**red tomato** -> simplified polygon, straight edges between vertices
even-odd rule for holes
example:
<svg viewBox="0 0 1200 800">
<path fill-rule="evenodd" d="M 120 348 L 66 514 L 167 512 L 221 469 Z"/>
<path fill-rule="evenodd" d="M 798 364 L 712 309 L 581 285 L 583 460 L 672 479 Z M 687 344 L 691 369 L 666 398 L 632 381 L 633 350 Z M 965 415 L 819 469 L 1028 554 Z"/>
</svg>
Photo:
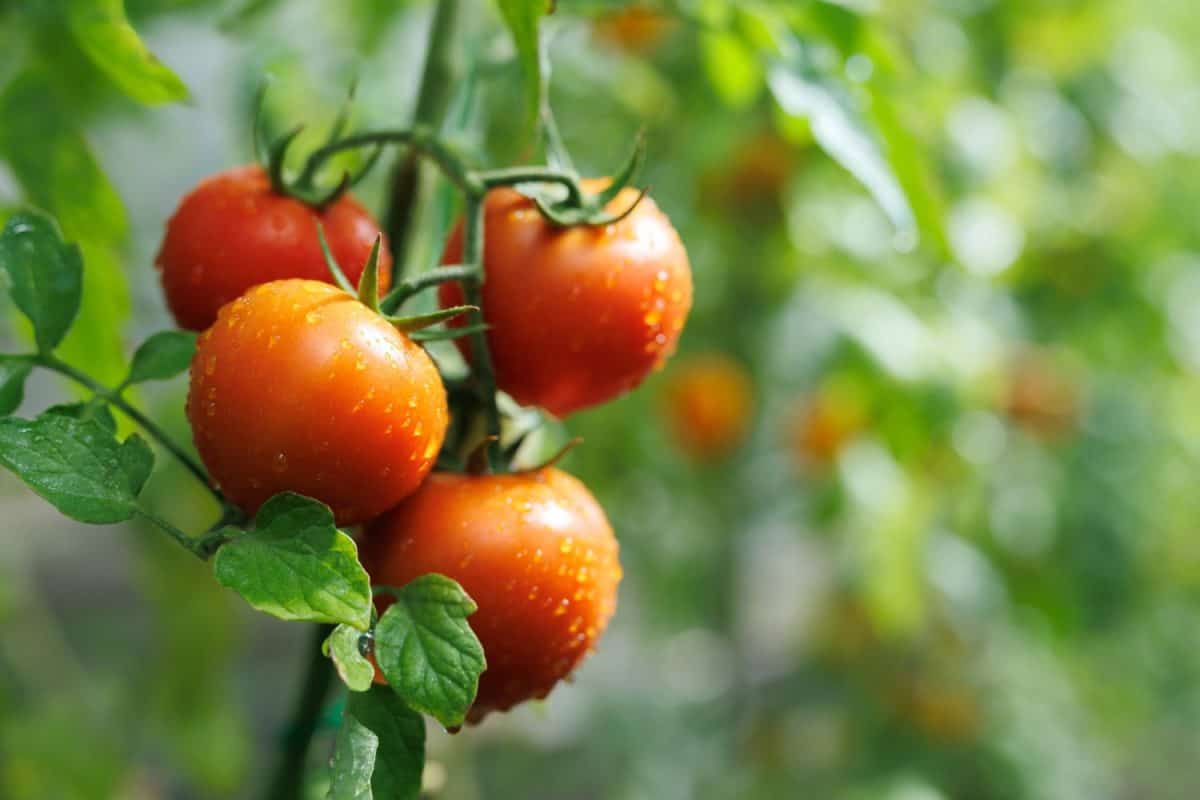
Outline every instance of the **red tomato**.
<svg viewBox="0 0 1200 800">
<path fill-rule="evenodd" d="M 324 283 L 294 279 L 261 285 L 221 309 L 217 322 L 200 337 L 192 365 L 187 410 L 197 448 L 215 483 L 235 503 L 251 513 L 278 492 L 294 491 L 328 503 L 340 525 L 352 525 L 378 515 L 414 491 L 432 468 L 444 437 L 448 420 L 446 394 L 436 367 L 423 349 L 344 291 Z"/>
<path fill-rule="evenodd" d="M 333 282 L 319 246 L 316 227 L 320 221 L 331 250 L 342 269 L 356 286 L 380 227 L 348 193 L 320 213 L 296 199 L 272 193 L 266 172 L 256 164 L 227 170 L 203 181 L 183 199 L 168 224 L 157 262 L 169 308 L 181 329 L 204 330 L 216 320 L 218 309 L 253 286 L 279 279 L 302 278 Z M 380 280 L 382 291 L 390 285 L 391 258 L 385 245 L 380 251 Z"/>
<path fill-rule="evenodd" d="M 436 472 L 405 502 L 367 527 L 362 544 L 362 560 L 374 584 L 401 586 L 424 573 L 439 573 L 459 582 L 479 607 L 468 621 L 483 646 L 488 665 L 467 720 L 477 722 L 492 710 L 506 710 L 527 699 L 545 697 L 594 647 L 615 610 L 618 583 L 621 577 L 617 542 L 602 509 L 580 481 L 553 467 L 531 473 L 479 476 Z M 383 594 L 376 601 L 381 613 L 391 601 Z"/>
<path fill-rule="evenodd" d="M 683 451 L 698 460 L 718 459 L 733 450 L 745 436 L 753 409 L 753 387 L 744 368 L 729 357 L 718 352 L 681 360 L 670 375 L 664 391 L 663 411 L 672 437 Z"/>
<path fill-rule="evenodd" d="M 539 406 L 559 417 L 612 399 L 640 384 L 650 371 L 661 366 L 674 350 L 692 302 L 692 279 L 686 251 L 666 216 L 646 197 L 626 219 L 606 227 L 560 227 L 546 220 L 526 198 L 510 188 L 490 191 L 486 204 L 483 310 L 490 328 L 487 334 L 499 386 L 521 404 Z M 461 223 L 450 238 L 443 260 L 449 264 L 462 260 Z M 442 307 L 463 303 L 461 288 L 455 283 L 440 287 Z M 626 187 L 608 207 L 613 212 L 629 207 L 637 193 Z M 469 340 L 459 340 L 459 347 L 469 359 Z M 584 185 L 596 192 L 604 183 L 591 180 Z"/>
</svg>

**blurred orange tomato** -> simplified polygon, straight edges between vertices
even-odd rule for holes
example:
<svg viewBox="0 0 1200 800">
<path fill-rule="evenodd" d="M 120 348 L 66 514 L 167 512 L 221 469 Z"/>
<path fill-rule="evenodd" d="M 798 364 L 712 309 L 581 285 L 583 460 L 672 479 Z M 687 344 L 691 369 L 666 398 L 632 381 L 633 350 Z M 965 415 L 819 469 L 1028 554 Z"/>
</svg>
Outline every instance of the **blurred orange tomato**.
<svg viewBox="0 0 1200 800">
<path fill-rule="evenodd" d="M 1061 439 L 1074 428 L 1079 415 L 1080 395 L 1078 385 L 1065 370 L 1056 365 L 1047 355 L 1034 353 L 1022 356 L 1017 360 L 1008 376 L 1002 400 L 1002 407 L 1010 419 L 1038 437 L 1048 440 Z"/>
<path fill-rule="evenodd" d="M 791 421 L 790 442 L 794 453 L 803 466 L 827 466 L 834 462 L 847 443 L 861 431 L 866 423 L 866 411 L 863 401 L 856 391 L 831 382 L 798 404 Z"/>
<path fill-rule="evenodd" d="M 754 397 L 752 382 L 744 367 L 728 356 L 720 353 L 709 353 L 680 360 L 670 374 L 663 394 L 662 411 L 673 440 L 682 451 L 699 461 L 712 461 L 726 456 L 741 443 L 748 429 L 753 411 Z"/>
<path fill-rule="evenodd" d="M 676 26 L 676 21 L 660 11 L 644 5 L 633 5 L 604 15 L 593 22 L 592 29 L 596 39 L 616 48 L 627 52 L 645 55 L 654 51 L 663 43 Z"/>
<path fill-rule="evenodd" d="M 784 195 L 798 161 L 796 148 L 773 131 L 757 132 L 737 146 L 729 160 L 701 177 L 700 191 L 702 204 L 707 208 L 719 213 L 769 222 L 775 220 L 782 210 Z"/>
</svg>

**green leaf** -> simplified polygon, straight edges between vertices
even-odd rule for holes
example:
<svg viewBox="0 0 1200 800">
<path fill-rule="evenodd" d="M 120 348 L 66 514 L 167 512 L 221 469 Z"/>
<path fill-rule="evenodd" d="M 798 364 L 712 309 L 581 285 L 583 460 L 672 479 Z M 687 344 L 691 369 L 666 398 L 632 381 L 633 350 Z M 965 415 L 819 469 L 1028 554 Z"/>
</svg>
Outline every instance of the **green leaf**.
<svg viewBox="0 0 1200 800">
<path fill-rule="evenodd" d="M 13 358 L 0 360 L 0 417 L 8 416 L 18 409 L 24 397 L 24 387 L 25 381 L 32 369 L 32 364 L 29 360 L 21 358 Z"/>
<path fill-rule="evenodd" d="M 396 601 L 383 615 L 376 626 L 375 654 L 380 667 L 392 688 L 413 708 L 430 714 L 447 726 L 460 725 L 475 697 L 479 676 L 486 667 L 483 648 L 465 619 L 476 610 L 476 605 L 456 582 L 442 575 L 431 574 L 415 579 L 396 593 Z"/>
<path fill-rule="evenodd" d="M 39 351 L 50 352 L 60 343 L 77 315 L 82 298 L 82 261 L 78 248 L 64 242 L 55 222 L 47 215 L 29 209 L 12 215 L 0 234 L 0 267 L 7 275 L 14 303 L 32 323 Z"/>
<path fill-rule="evenodd" d="M 148 49 L 126 17 L 123 0 L 69 0 L 68 21 L 71 32 L 82 50 L 123 92 L 139 102 L 149 105 L 161 104 L 186 99 L 189 94 L 185 84 Z"/>
<path fill-rule="evenodd" d="M 419 797 L 425 756 L 425 723 L 420 715 L 408 707 L 386 687 L 378 686 L 365 693 L 353 694 L 349 697 L 337 738 L 331 776 L 330 800 L 415 800 Z"/>
<path fill-rule="evenodd" d="M 0 157 L 4 158 L 31 202 L 55 215 L 66 238 L 79 244 L 88 268 L 84 271 L 82 304 L 70 332 L 58 347 L 58 356 L 70 364 L 86 368 L 92 376 L 108 384 L 121 380 L 126 370 L 126 356 L 121 329 L 131 311 L 125 275 L 117 251 L 127 232 L 125 213 L 120 200 L 79 133 L 76 119 L 43 73 L 29 69 L 12 80 L 0 98 Z"/>
<path fill-rule="evenodd" d="M 94 420 L 107 430 L 115 435 L 117 431 L 117 423 L 109 406 L 101 400 L 94 400 L 89 402 L 55 405 L 45 410 L 44 414 L 57 414 L 80 420 Z"/>
<path fill-rule="evenodd" d="M 130 384 L 159 380 L 167 380 L 187 370 L 195 353 L 196 347 L 196 336 L 193 332 L 171 330 L 157 333 L 148 338 L 135 352 L 128 376 L 125 383 Z"/>
<path fill-rule="evenodd" d="M 364 634 L 353 627 L 344 624 L 336 627 L 323 644 L 323 650 L 326 656 L 331 658 L 339 675 L 348 688 L 356 692 L 367 691 L 372 685 L 375 674 L 375 666 L 362 654 L 361 645 Z"/>
<path fill-rule="evenodd" d="M 527 125 L 531 125 L 537 117 L 541 92 L 540 45 L 538 30 L 539 19 L 547 10 L 547 0 L 498 0 L 500 11 L 513 37 L 522 71 L 526 110 L 525 117 Z"/>
<path fill-rule="evenodd" d="M 137 498 L 153 467 L 153 456 L 146 442 L 135 434 L 120 443 L 106 425 L 95 419 L 76 418 L 66 413 L 51 412 L 31 421 L 17 418 L 0 419 L 0 462 L 66 516 L 85 523 L 108 524 L 130 519 L 138 510 Z"/>
<path fill-rule="evenodd" d="M 216 554 L 215 575 L 221 584 L 234 590 L 255 608 L 283 619 L 347 624 L 364 631 L 370 625 L 372 604 L 368 575 L 359 563 L 355 542 L 335 527 L 333 514 L 327 506 L 315 500 L 292 493 L 282 493 L 268 500 L 257 513 L 254 530 L 225 544 Z"/>
<path fill-rule="evenodd" d="M 774 63 L 768 72 L 768 83 L 778 104 L 787 114 L 807 118 L 810 122 L 813 136 L 820 147 L 847 170 L 870 192 L 899 233 L 916 236 L 914 213 L 902 187 L 883 154 L 866 120 L 853 108 L 849 95 L 825 77 L 814 74 L 793 60 Z"/>
</svg>

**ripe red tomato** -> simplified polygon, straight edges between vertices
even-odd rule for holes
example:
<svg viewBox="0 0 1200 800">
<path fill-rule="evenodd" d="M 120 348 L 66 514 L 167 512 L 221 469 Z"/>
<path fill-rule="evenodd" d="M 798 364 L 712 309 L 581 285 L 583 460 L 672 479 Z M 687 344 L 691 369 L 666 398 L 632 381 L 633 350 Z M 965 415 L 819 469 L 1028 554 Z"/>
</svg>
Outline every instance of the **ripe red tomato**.
<svg viewBox="0 0 1200 800">
<path fill-rule="evenodd" d="M 424 573 L 440 573 L 459 582 L 479 607 L 468 621 L 483 645 L 488 666 L 467 719 L 476 723 L 492 710 L 505 710 L 529 698 L 542 698 L 593 649 L 615 610 L 617 589 L 621 576 L 617 542 L 602 509 L 580 481 L 553 467 L 531 473 L 481 476 L 437 472 L 397 508 L 369 525 L 362 541 L 362 561 L 374 583 L 401 586 Z M 391 600 L 381 594 L 376 601 L 381 613 Z"/>
<path fill-rule="evenodd" d="M 720 353 L 712 353 L 693 357 L 678 363 L 669 376 L 663 395 L 663 413 L 673 439 L 684 452 L 701 461 L 717 459 L 727 454 L 740 443 L 746 433 L 753 409 L 753 388 L 745 369 L 734 360 Z"/>
<path fill-rule="evenodd" d="M 332 508 L 339 525 L 356 524 L 380 514 L 414 491 L 432 468 L 449 422 L 446 395 L 437 369 L 425 351 L 375 313 L 338 288 L 321 282 L 293 279 L 260 285 L 221 309 L 216 323 L 200 337 L 192 365 L 187 410 L 197 448 L 215 483 L 235 503 L 251 513 L 277 492 L 293 491 L 321 500 Z"/>
<path fill-rule="evenodd" d="M 559 417 L 613 398 L 633 388 L 673 353 L 692 302 L 692 279 L 686 251 L 666 216 L 647 197 L 621 222 L 602 227 L 559 227 L 546 220 L 527 198 L 508 188 L 490 191 L 486 203 L 483 309 L 490 328 L 487 335 L 499 387 L 523 405 L 537 405 Z M 443 262 L 458 263 L 462 255 L 462 224 L 450 236 Z M 442 284 L 439 297 L 444 308 L 464 302 L 459 284 Z M 637 193 L 627 187 L 610 204 L 609 211 L 624 210 L 634 201 Z M 469 359 L 469 340 L 459 340 L 460 348 Z M 604 183 L 591 180 L 584 185 L 596 192 Z"/>
<path fill-rule="evenodd" d="M 273 193 L 266 172 L 256 164 L 227 170 L 204 180 L 184 198 L 167 224 L 166 233 L 156 262 L 170 310 L 181 328 L 201 331 L 214 323 L 219 308 L 255 285 L 286 278 L 304 278 L 332 282 L 319 245 L 316 228 L 319 220 L 334 256 L 349 279 L 356 285 L 380 228 L 371 217 L 348 193 L 319 213 L 298 200 Z M 391 259 L 386 246 L 380 250 L 380 283 L 383 291 L 390 285 Z"/>
</svg>

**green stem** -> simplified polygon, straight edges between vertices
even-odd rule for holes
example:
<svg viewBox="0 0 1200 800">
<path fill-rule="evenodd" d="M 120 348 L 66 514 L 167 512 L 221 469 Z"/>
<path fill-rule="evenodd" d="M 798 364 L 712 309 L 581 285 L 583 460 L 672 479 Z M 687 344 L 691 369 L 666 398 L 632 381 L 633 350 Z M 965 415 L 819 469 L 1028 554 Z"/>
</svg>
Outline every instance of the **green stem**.
<svg viewBox="0 0 1200 800">
<path fill-rule="evenodd" d="M 582 207 L 584 193 L 576 175 L 571 172 L 550 167 L 522 166 L 493 170 L 477 173 L 476 178 L 488 189 L 500 186 L 509 186 L 519 183 L 554 183 L 564 186 L 568 193 L 567 199 L 572 207 Z"/>
<path fill-rule="evenodd" d="M 86 374 L 52 355 L 37 355 L 35 363 L 59 374 L 92 391 L 95 395 L 119 410 L 132 420 L 171 454 L 208 489 L 223 507 L 228 505 L 222 494 L 211 485 L 208 475 L 202 465 L 173 440 L 156 424 L 124 399 L 118 391 L 109 389 L 96 381 Z"/>
<path fill-rule="evenodd" d="M 392 314 L 406 301 L 425 289 L 451 281 L 468 279 L 474 276 L 475 270 L 469 267 L 459 266 L 448 266 L 426 272 L 412 278 L 407 279 L 400 283 L 380 301 L 380 308 L 386 314 Z"/>
<path fill-rule="evenodd" d="M 318 727 L 326 698 L 333 683 L 334 673 L 331 661 L 322 653 L 322 644 L 332 632 L 334 625 L 322 625 L 315 628 L 309 647 L 309 661 L 297 705 L 285 733 L 283 750 L 273 778 L 264 795 L 265 800 L 299 800 L 303 790 L 307 758 L 313 737 Z"/>
<path fill-rule="evenodd" d="M 494 368 L 485 330 L 478 330 L 470 336 L 470 348 L 473 371 L 473 383 L 477 399 L 483 410 L 486 436 L 495 437 L 486 447 L 486 463 L 490 472 L 500 467 L 500 417 L 496 399 L 497 389 Z M 481 325 L 485 323 L 482 294 L 482 285 L 485 278 L 483 264 L 485 210 L 484 193 L 469 193 L 466 199 L 463 256 L 463 266 L 473 271 L 472 276 L 462 281 L 466 304 L 477 307 L 471 314 L 470 324 Z"/>
<path fill-rule="evenodd" d="M 395 281 L 426 267 L 430 242 L 418 233 L 430 227 L 439 192 L 438 176 L 412 152 L 407 152 L 394 168 L 385 222 L 392 250 Z M 462 59 L 464 52 L 464 0 L 439 0 L 431 24 L 422 75 L 412 119 L 413 125 L 441 131 L 453 93 L 463 78 Z"/>
<path fill-rule="evenodd" d="M 201 538 L 192 537 L 161 517 L 146 509 L 140 509 L 139 514 L 145 519 L 153 523 L 168 534 L 187 550 L 202 560 L 207 560 L 211 555 L 213 551 L 207 537 Z"/>
<path fill-rule="evenodd" d="M 396 144 L 410 147 L 435 163 L 450 181 L 466 194 L 474 194 L 480 190 L 480 183 L 475 174 L 467 168 L 462 159 L 426 128 L 416 127 L 410 130 L 398 129 L 361 132 L 321 147 L 314 151 L 309 157 L 310 162 L 315 164 L 317 170 L 323 162 L 338 152 L 382 144 Z"/>
</svg>

